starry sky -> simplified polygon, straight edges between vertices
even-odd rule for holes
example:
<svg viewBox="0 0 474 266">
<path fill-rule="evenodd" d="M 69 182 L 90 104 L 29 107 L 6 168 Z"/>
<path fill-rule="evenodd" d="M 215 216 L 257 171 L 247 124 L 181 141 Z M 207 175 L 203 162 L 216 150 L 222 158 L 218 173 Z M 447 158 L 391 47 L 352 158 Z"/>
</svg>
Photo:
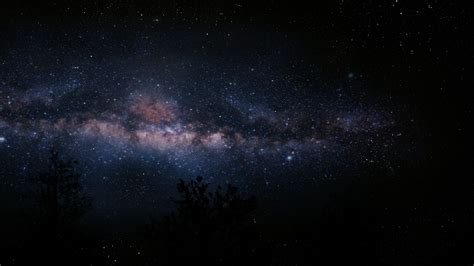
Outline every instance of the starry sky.
<svg viewBox="0 0 474 266">
<path fill-rule="evenodd" d="M 93 197 L 95 210 L 108 216 L 129 211 L 148 210 L 164 203 L 172 193 L 178 178 L 188 179 L 200 174 L 215 184 L 233 183 L 246 193 L 258 194 L 262 199 L 281 198 L 290 202 L 293 195 L 322 183 L 336 182 L 341 175 L 372 169 L 394 177 L 399 169 L 432 157 L 433 145 L 440 137 L 433 137 L 434 121 L 445 121 L 454 111 L 438 114 L 437 106 L 453 81 L 436 74 L 446 70 L 441 66 L 465 43 L 455 42 L 449 47 L 437 33 L 450 28 L 452 37 L 462 33 L 460 19 L 468 14 L 462 9 L 458 17 L 446 15 L 453 6 L 432 1 L 420 1 L 421 5 L 411 6 L 403 1 L 387 1 L 381 4 L 339 1 L 314 7 L 281 4 L 274 2 L 250 5 L 238 2 L 205 4 L 165 3 L 134 4 L 116 1 L 90 4 L 67 3 L 27 4 L 21 2 L 3 10 L 0 58 L 0 152 L 2 191 L 9 193 L 24 185 L 24 178 L 41 168 L 51 147 L 57 147 L 65 157 L 79 160 L 86 191 Z M 466 69 L 453 67 L 457 84 L 463 82 Z M 460 132 L 459 122 L 450 120 Z"/>
</svg>

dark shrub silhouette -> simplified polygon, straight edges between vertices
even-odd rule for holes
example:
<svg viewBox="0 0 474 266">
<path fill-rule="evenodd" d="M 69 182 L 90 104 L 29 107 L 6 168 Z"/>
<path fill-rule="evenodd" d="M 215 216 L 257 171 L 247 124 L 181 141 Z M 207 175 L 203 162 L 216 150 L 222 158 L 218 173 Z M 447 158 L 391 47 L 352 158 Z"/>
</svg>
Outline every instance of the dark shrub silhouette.
<svg viewBox="0 0 474 266">
<path fill-rule="evenodd" d="M 62 160 L 56 150 L 51 150 L 50 154 L 48 167 L 46 171 L 40 172 L 36 180 L 33 196 L 37 204 L 37 208 L 42 228 L 51 236 L 58 239 L 62 238 L 62 233 L 80 219 L 91 206 L 90 200 L 84 193 L 80 181 L 80 175 L 76 169 L 77 161 L 73 160 Z"/>
<path fill-rule="evenodd" d="M 242 198 L 239 194 L 236 187 L 229 185 L 224 191 L 220 186 L 213 192 L 208 192 L 209 184 L 204 182 L 200 176 L 194 180 L 187 182 L 180 180 L 177 186 L 180 198 L 174 201 L 177 207 L 175 212 L 160 221 L 152 220 L 149 230 L 152 236 L 153 248 L 149 252 L 155 255 L 161 263 L 178 264 L 187 262 L 208 263 L 243 264 L 255 255 L 257 235 L 254 227 L 255 219 L 252 215 L 256 207 L 256 197 Z"/>
<path fill-rule="evenodd" d="M 74 250 L 78 247 L 71 247 L 72 244 L 76 245 L 80 243 L 79 231 L 77 229 L 77 223 L 91 207 L 91 200 L 84 194 L 80 181 L 81 174 L 77 171 L 77 161 L 73 160 L 65 160 L 60 157 L 59 152 L 51 148 L 47 168 L 39 172 L 36 176 L 32 177 L 27 197 L 31 203 L 31 207 L 26 213 L 32 221 L 31 228 L 32 231 L 31 236 L 30 246 L 26 246 L 28 252 L 39 253 L 40 258 L 44 259 L 49 262 L 54 262 L 62 256 L 67 256 L 67 250 Z"/>
</svg>

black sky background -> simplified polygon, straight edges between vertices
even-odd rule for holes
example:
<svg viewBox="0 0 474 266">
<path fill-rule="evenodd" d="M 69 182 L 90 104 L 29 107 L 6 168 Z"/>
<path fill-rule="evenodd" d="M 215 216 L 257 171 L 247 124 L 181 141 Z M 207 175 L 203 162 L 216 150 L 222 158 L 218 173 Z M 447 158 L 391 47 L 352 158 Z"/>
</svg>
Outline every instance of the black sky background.
<svg viewBox="0 0 474 266">
<path fill-rule="evenodd" d="M 397 119 L 403 123 L 414 116 L 417 122 L 414 134 L 417 138 L 418 161 L 404 163 L 396 176 L 422 198 L 429 194 L 450 208 L 471 207 L 473 183 L 469 173 L 472 169 L 472 132 L 470 128 L 472 111 L 472 71 L 473 67 L 472 22 L 472 7 L 455 1 L 333 1 L 309 3 L 266 1 L 251 4 L 238 1 L 210 1 L 168 2 L 112 1 L 80 3 L 76 0 L 55 3 L 15 1 L 4 3 L 0 10 L 0 56 L 2 57 L 24 39 L 26 33 L 45 32 L 48 45 L 54 50 L 70 44 L 74 47 L 91 46 L 97 48 L 91 40 L 103 33 L 115 40 L 134 39 L 137 31 L 164 34 L 169 37 L 170 47 L 178 46 L 173 52 L 186 54 L 193 49 L 178 38 L 198 32 L 207 32 L 223 35 L 228 32 L 242 38 L 229 43 L 218 38 L 214 40 L 211 56 L 218 57 L 231 52 L 235 57 L 250 50 L 264 51 L 280 44 L 265 43 L 261 35 L 268 32 L 269 36 L 288 36 L 293 53 L 287 56 L 293 59 L 304 59 L 304 65 L 291 73 L 308 71 L 305 66 L 316 65 L 322 81 L 340 80 L 349 73 L 356 73 L 363 81 L 364 93 L 376 100 L 378 96 L 393 97 L 398 104 L 398 108 L 407 112 Z M 317 192 L 311 189 L 295 196 L 284 210 L 303 209 L 302 213 L 314 206 L 306 199 Z M 345 173 L 353 176 L 378 175 L 378 170 L 369 167 L 356 173 Z M 70 35 L 84 35 L 86 40 L 83 44 L 77 41 L 69 41 L 63 37 L 64 32 Z M 104 60 L 122 51 L 112 44 L 113 50 L 109 56 L 105 50 L 93 51 L 94 55 L 104 53 Z M 302 94 L 312 95 L 312 87 L 302 87 Z M 405 185 L 400 188 L 393 187 L 393 194 L 407 190 Z M 1 191 L 9 191 L 9 182 L 3 182 Z M 247 32 L 251 36 L 261 36 L 244 38 Z M 263 43 L 251 43 L 256 39 Z M 10 163 L 3 160 L 2 165 Z M 339 183 L 329 184 L 336 187 Z M 278 204 L 287 199 L 281 199 Z"/>
</svg>

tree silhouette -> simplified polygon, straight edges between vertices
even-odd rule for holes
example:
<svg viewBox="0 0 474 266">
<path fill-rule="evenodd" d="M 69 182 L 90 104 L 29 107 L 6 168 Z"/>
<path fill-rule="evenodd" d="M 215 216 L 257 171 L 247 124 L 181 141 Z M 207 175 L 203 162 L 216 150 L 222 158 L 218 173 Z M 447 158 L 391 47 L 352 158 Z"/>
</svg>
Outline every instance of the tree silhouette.
<svg viewBox="0 0 474 266">
<path fill-rule="evenodd" d="M 37 231 L 36 236 L 44 243 L 50 246 L 58 246 L 60 242 L 63 242 L 68 233 L 72 231 L 76 223 L 91 207 L 91 200 L 84 194 L 80 181 L 81 174 L 77 171 L 77 161 L 73 160 L 65 160 L 60 157 L 57 150 L 51 149 L 47 168 L 32 178 L 32 184 L 30 194 L 33 204 L 33 217 L 35 225 Z"/>
<path fill-rule="evenodd" d="M 209 184 L 203 181 L 202 177 L 198 176 L 195 180 L 188 182 L 180 180 L 177 186 L 180 198 L 174 201 L 177 207 L 175 212 L 160 221 L 152 220 L 150 231 L 154 236 L 155 243 L 159 243 L 159 248 L 155 246 L 153 252 L 160 257 L 160 261 L 167 258 L 171 264 L 180 264 L 186 262 L 240 264 L 239 261 L 249 259 L 255 251 L 255 244 L 257 237 L 254 228 L 255 219 L 252 215 L 257 206 L 255 197 L 244 198 L 240 196 L 236 187 L 229 185 L 225 190 L 219 187 L 213 192 L 208 192 Z M 158 254 L 163 250 L 165 254 Z"/>
</svg>

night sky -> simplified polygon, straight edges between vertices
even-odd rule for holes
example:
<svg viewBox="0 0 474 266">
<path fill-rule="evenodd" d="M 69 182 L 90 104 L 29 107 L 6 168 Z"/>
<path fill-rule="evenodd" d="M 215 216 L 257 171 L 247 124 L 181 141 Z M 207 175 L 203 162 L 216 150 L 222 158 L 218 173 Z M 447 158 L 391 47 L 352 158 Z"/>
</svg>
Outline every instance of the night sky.
<svg viewBox="0 0 474 266">
<path fill-rule="evenodd" d="M 0 43 L 0 184 L 3 200 L 11 201 L 26 183 L 25 178 L 43 167 L 51 147 L 56 147 L 64 157 L 78 159 L 86 191 L 94 200 L 94 214 L 108 219 L 147 214 L 153 209 L 165 208 L 179 178 L 188 179 L 201 175 L 214 184 L 232 183 L 245 193 L 257 195 L 264 202 L 285 202 L 285 208 L 290 211 L 301 196 L 312 194 L 313 188 L 370 173 L 399 179 L 402 169 L 419 167 L 436 173 L 440 164 L 449 165 L 455 157 L 462 161 L 462 134 L 467 134 L 463 122 L 471 114 L 470 99 L 465 92 L 472 63 L 472 46 L 463 39 L 471 35 L 469 10 L 449 1 L 394 1 L 333 1 L 315 6 L 270 2 L 258 4 L 230 1 L 178 3 L 136 3 L 113 1 L 84 4 L 74 2 L 30 4 L 22 1 L 1 8 Z M 11 208 L 13 203 L 4 203 L 3 208 Z"/>
</svg>

